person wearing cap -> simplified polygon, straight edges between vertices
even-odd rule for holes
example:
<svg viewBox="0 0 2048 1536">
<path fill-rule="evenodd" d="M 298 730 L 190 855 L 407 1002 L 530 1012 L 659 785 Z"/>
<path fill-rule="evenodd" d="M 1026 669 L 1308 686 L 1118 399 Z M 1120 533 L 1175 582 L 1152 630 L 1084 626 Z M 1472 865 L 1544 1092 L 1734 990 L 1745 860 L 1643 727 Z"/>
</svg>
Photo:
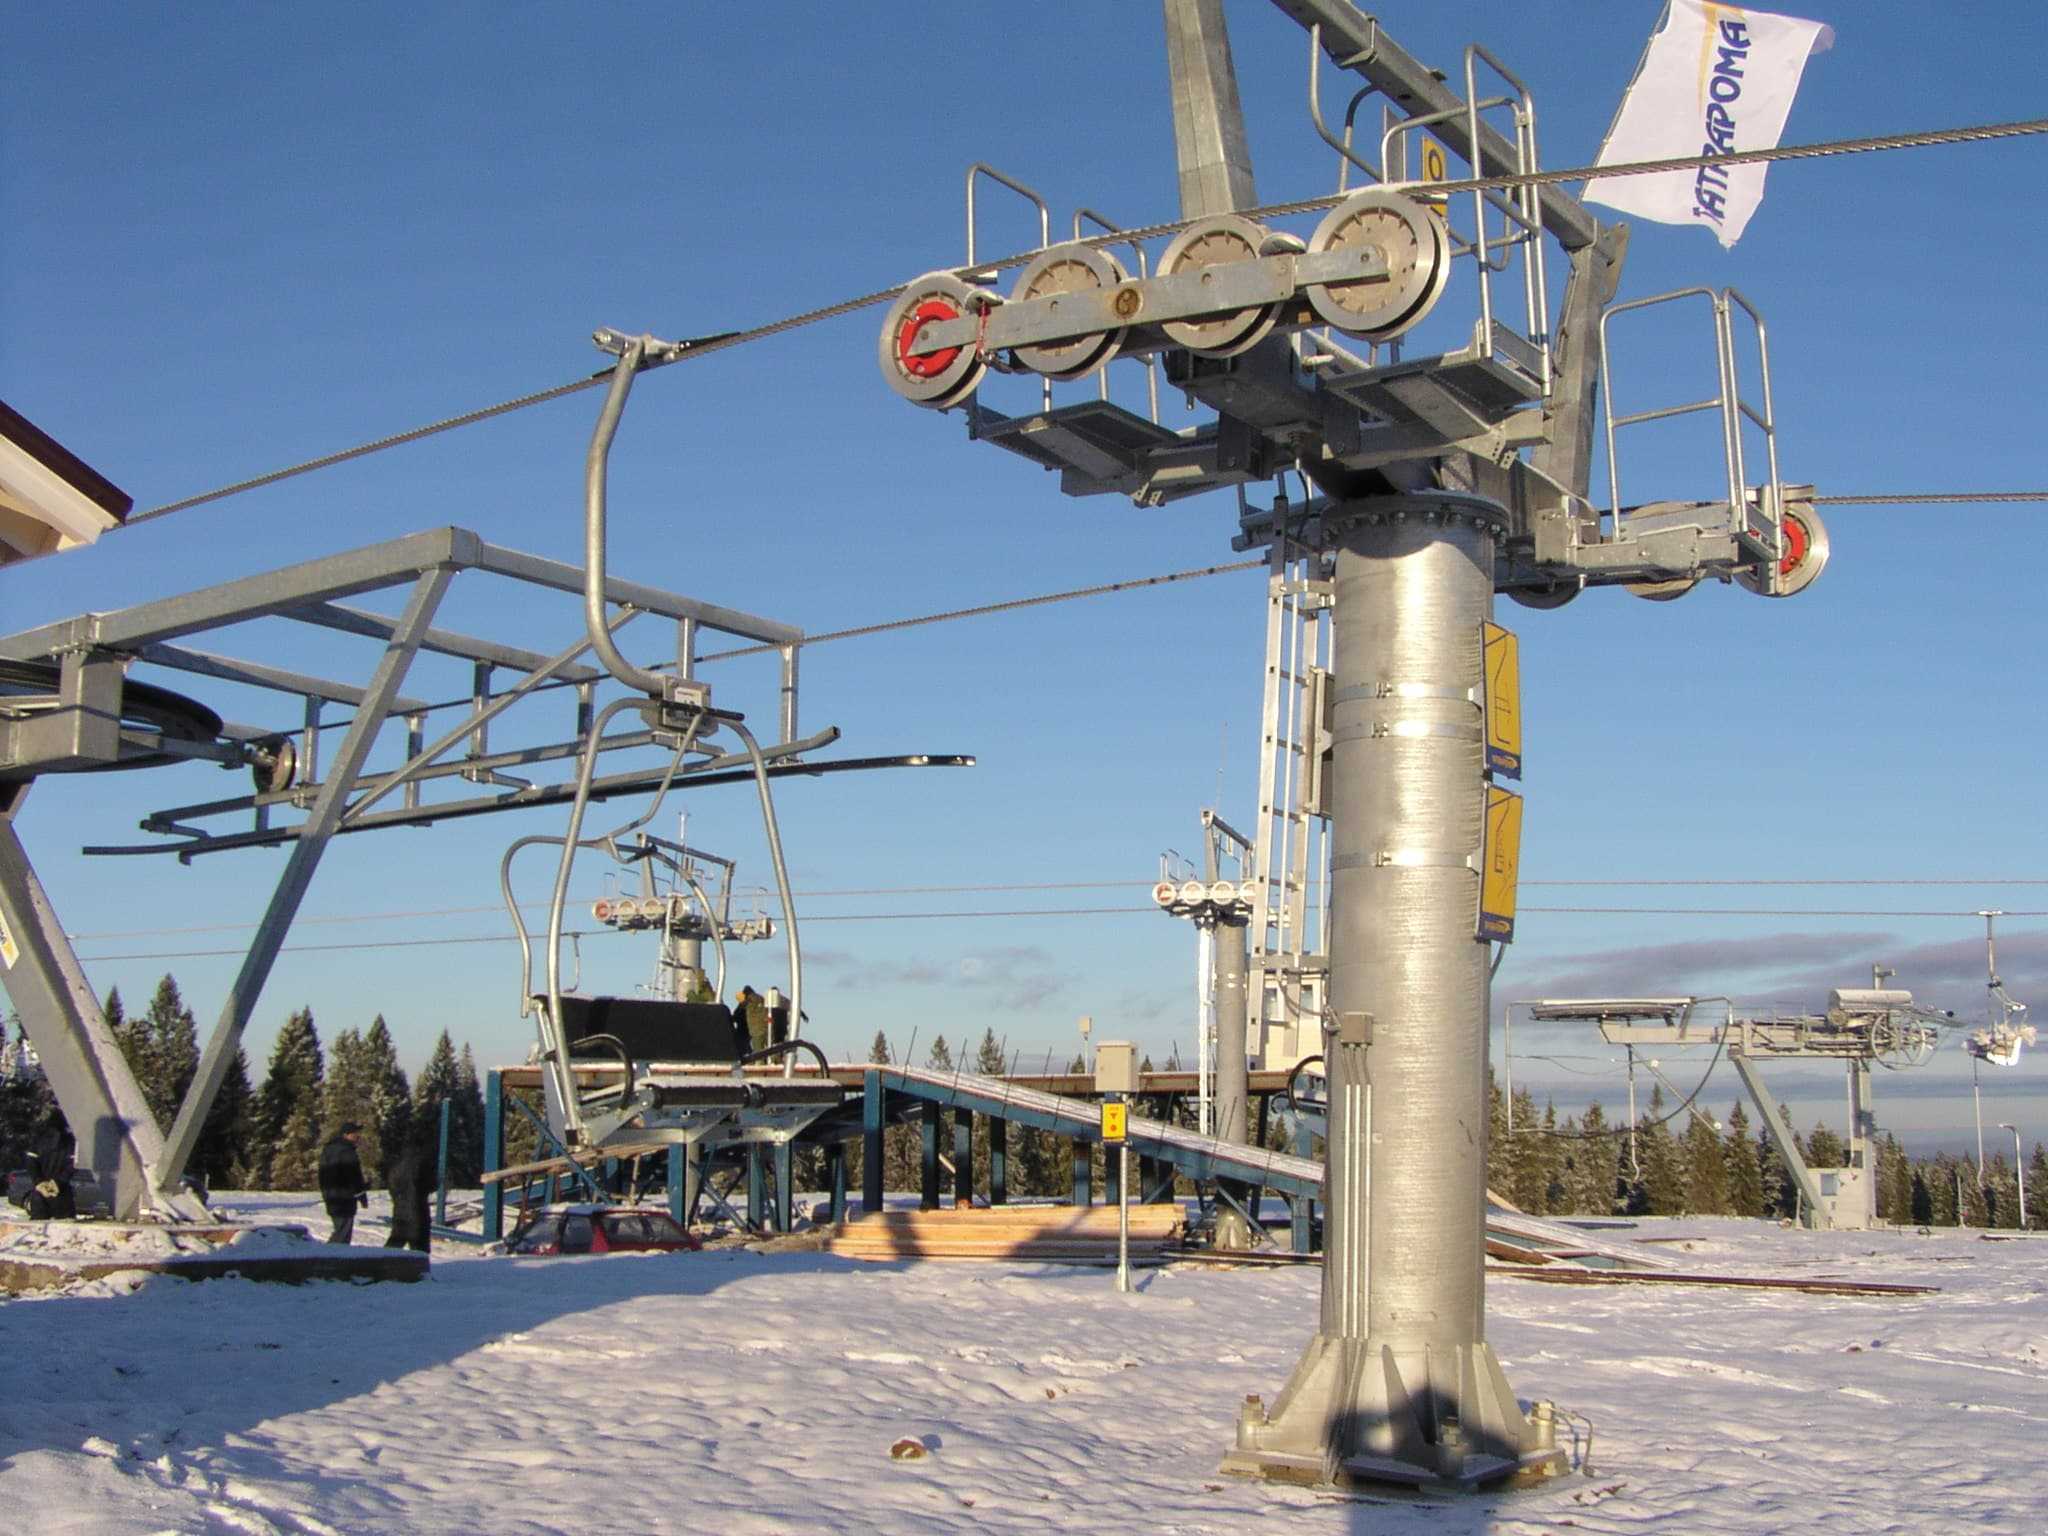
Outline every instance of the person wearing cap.
<svg viewBox="0 0 2048 1536">
<path fill-rule="evenodd" d="M 350 1244 L 356 1211 L 368 1203 L 368 1187 L 357 1149 L 361 1128 L 357 1122 L 344 1122 L 335 1137 L 323 1147 L 319 1164 L 319 1186 L 324 1205 L 333 1225 L 329 1241 L 338 1244 Z"/>
</svg>

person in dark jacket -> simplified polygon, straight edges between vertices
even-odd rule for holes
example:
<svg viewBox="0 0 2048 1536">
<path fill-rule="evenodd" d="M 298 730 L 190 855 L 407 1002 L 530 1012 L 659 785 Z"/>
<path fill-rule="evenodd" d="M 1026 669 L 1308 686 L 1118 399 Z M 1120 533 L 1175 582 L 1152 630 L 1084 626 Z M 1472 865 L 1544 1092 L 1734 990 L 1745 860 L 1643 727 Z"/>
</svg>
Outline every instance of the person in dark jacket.
<svg viewBox="0 0 2048 1536">
<path fill-rule="evenodd" d="M 26 1162 L 30 1186 L 24 1203 L 25 1213 L 32 1220 L 74 1220 L 77 1214 L 72 1173 L 72 1159 L 68 1140 L 53 1139 L 41 1149 L 28 1153 Z"/>
<path fill-rule="evenodd" d="M 334 1138 L 323 1147 L 319 1165 L 319 1186 L 324 1205 L 334 1227 L 328 1241 L 338 1244 L 351 1243 L 353 1224 L 357 1210 L 368 1205 L 368 1188 L 357 1149 L 361 1127 L 355 1122 L 345 1122 Z"/>
<path fill-rule="evenodd" d="M 416 1131 L 409 1139 L 402 1153 L 391 1165 L 387 1181 L 392 1200 L 391 1230 L 385 1244 L 386 1248 L 410 1248 L 423 1253 L 429 1252 L 431 1224 L 428 1200 L 438 1186 L 437 1150 L 424 1131 Z"/>
<path fill-rule="evenodd" d="M 770 1014 L 766 1000 L 749 985 L 743 987 L 732 1008 L 736 1022 L 744 1023 L 748 1038 L 748 1049 L 757 1051 L 770 1044 Z"/>
</svg>

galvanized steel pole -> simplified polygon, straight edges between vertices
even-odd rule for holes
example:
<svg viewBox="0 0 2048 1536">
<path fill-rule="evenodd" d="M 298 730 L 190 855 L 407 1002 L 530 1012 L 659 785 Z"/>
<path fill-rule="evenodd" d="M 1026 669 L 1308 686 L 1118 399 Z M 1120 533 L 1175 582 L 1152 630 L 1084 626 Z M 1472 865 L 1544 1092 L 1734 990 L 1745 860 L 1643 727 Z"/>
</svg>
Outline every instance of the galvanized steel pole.
<svg viewBox="0 0 2048 1536">
<path fill-rule="evenodd" d="M 1319 1331 L 1271 1412 L 1248 1400 L 1226 1470 L 1270 1476 L 1467 1485 L 1557 1464 L 1548 1412 L 1526 1419 L 1485 1341 L 1483 1289 L 1489 952 L 1476 933 L 1483 835 L 1483 622 L 1491 616 L 1498 507 L 1471 497 L 1427 494 L 1346 504 L 1330 520 L 1349 524 L 1336 553 L 1328 1061 L 1329 1106 L 1322 1311 Z"/>
<path fill-rule="evenodd" d="M 1242 917 L 1220 913 L 1213 928 L 1213 989 L 1216 1030 L 1214 1086 L 1216 1101 L 1213 1133 L 1222 1141 L 1242 1145 L 1248 1140 L 1248 922 Z M 1226 1249 L 1249 1248 L 1252 1236 L 1242 1216 L 1219 1200 L 1216 1223 L 1216 1247 Z"/>
</svg>

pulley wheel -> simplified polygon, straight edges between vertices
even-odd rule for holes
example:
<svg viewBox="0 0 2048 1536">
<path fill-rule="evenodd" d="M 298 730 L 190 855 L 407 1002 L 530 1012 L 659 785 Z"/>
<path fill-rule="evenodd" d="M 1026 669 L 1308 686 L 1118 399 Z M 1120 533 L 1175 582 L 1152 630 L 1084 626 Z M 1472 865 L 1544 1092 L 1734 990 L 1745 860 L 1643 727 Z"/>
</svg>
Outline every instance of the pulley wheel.
<svg viewBox="0 0 2048 1536">
<path fill-rule="evenodd" d="M 1313 310 L 1324 322 L 1347 334 L 1373 340 L 1391 339 L 1421 320 L 1440 296 L 1448 279 L 1449 255 L 1442 224 L 1413 198 L 1374 188 L 1349 199 L 1328 214 L 1310 238 L 1309 251 L 1378 251 L 1389 269 L 1385 277 L 1308 285 L 1304 292 Z"/>
<path fill-rule="evenodd" d="M 1186 274 L 1203 268 L 1257 260 L 1271 234 L 1261 226 L 1237 215 L 1222 215 L 1190 225 L 1169 244 L 1159 262 L 1159 276 Z M 1168 338 L 1198 355 L 1222 358 L 1240 355 L 1271 333 L 1283 307 L 1276 303 L 1223 312 L 1212 316 L 1166 322 L 1160 327 Z"/>
<path fill-rule="evenodd" d="M 935 272 L 912 281 L 888 311 L 879 337 L 878 360 L 886 382 L 904 398 L 933 409 L 946 409 L 961 402 L 975 389 L 986 371 L 986 363 L 975 346 L 956 346 L 921 354 L 911 350 L 926 327 L 975 315 L 985 294 L 946 272 Z"/>
<path fill-rule="evenodd" d="M 1507 596 L 1523 606 L 1538 610 L 1552 610 L 1562 607 L 1577 597 L 1582 589 L 1579 581 L 1567 579 L 1546 586 L 1512 587 L 1504 589 Z"/>
<path fill-rule="evenodd" d="M 1736 580 L 1748 590 L 1775 597 L 1787 597 L 1801 592 L 1818 577 L 1830 558 L 1829 536 L 1814 509 L 1806 503 L 1787 503 L 1782 510 L 1782 525 L 1785 553 L 1778 565 L 1774 580 L 1767 587 L 1760 569 L 1748 567 L 1737 573 Z"/>
<path fill-rule="evenodd" d="M 1698 586 L 1700 578 L 1696 576 L 1625 583 L 1623 588 L 1632 595 L 1646 600 L 1663 602 L 1672 601 L 1684 596 Z"/>
<path fill-rule="evenodd" d="M 256 793 L 280 793 L 292 787 L 297 775 L 297 752 L 295 744 L 290 737 L 281 735 L 262 738 L 248 744 L 248 763 Z"/>
<path fill-rule="evenodd" d="M 1124 268 L 1106 252 L 1085 245 L 1071 244 L 1046 249 L 1025 267 L 1010 298 L 1017 302 L 1058 298 L 1067 294 L 1090 294 L 1115 288 L 1128 280 Z M 1120 351 L 1126 334 L 1122 327 L 1112 331 L 1091 332 L 1068 341 L 1015 347 L 1016 358 L 1031 370 L 1059 381 L 1079 378 L 1110 362 Z"/>
</svg>

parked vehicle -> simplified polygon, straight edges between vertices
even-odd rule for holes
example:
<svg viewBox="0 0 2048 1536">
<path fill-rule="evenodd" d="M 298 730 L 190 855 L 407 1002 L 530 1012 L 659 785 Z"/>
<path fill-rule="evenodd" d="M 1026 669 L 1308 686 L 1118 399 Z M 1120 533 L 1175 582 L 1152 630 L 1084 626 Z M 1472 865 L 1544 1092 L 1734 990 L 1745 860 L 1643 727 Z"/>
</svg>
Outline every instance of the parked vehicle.
<svg viewBox="0 0 2048 1536">
<path fill-rule="evenodd" d="M 504 1252 L 520 1256 L 693 1251 L 702 1245 L 664 1209 L 579 1203 L 545 1207 L 530 1214 L 505 1241 Z"/>
</svg>

